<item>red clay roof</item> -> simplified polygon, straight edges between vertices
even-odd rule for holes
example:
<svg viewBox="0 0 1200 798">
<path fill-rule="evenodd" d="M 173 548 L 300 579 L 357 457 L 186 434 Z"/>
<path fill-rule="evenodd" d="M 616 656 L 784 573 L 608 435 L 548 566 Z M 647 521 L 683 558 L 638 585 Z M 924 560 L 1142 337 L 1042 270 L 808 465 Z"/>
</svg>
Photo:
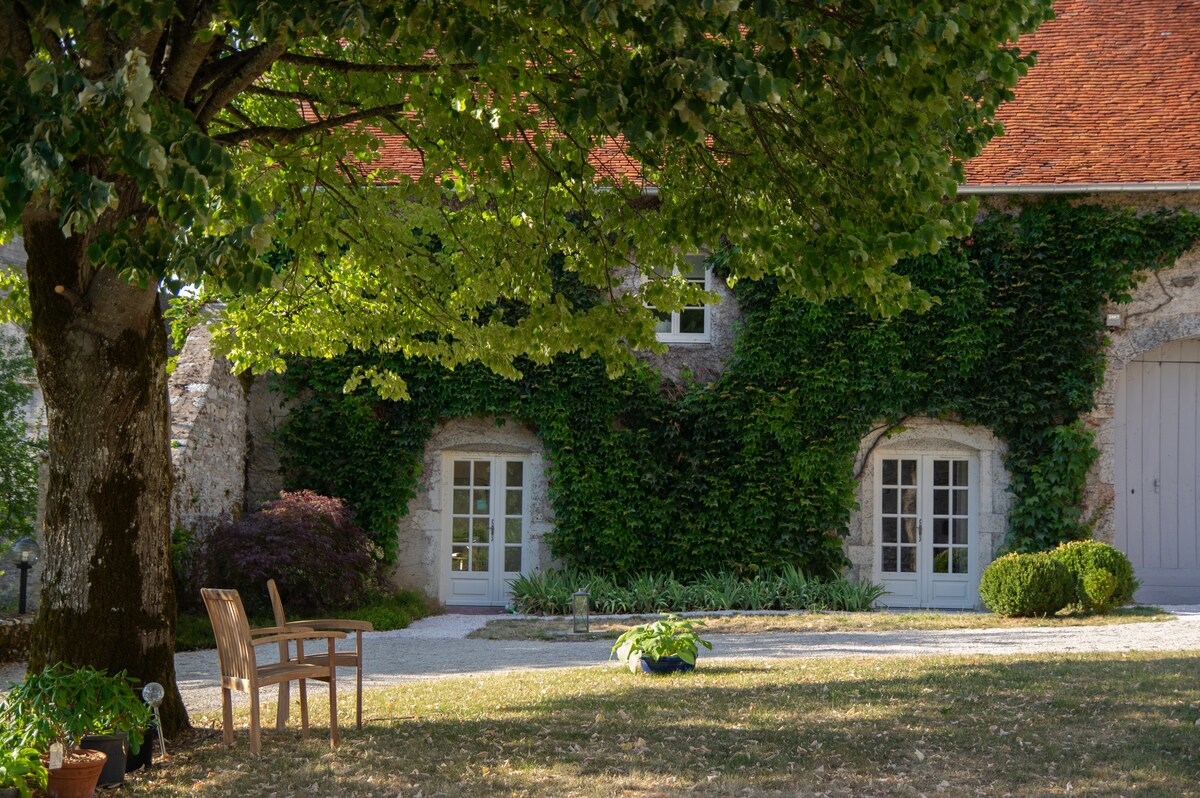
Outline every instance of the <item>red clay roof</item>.
<svg viewBox="0 0 1200 798">
<path fill-rule="evenodd" d="M 1015 100 L 1001 108 L 999 115 L 1007 134 L 992 141 L 980 156 L 967 164 L 968 185 L 1030 185 L 1047 184 L 1200 182 L 1200 0 L 1058 0 L 1055 4 L 1057 17 L 1018 42 L 1023 50 L 1039 51 L 1038 63 L 1015 89 Z"/>
</svg>

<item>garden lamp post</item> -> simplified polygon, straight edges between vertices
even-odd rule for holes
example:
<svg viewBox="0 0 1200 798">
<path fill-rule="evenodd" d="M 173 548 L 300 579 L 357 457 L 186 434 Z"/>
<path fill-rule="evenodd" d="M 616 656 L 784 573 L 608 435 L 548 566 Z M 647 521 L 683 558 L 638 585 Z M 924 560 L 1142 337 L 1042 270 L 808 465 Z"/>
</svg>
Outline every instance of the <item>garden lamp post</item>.
<svg viewBox="0 0 1200 798">
<path fill-rule="evenodd" d="M 24 615 L 27 610 L 27 595 L 28 573 L 40 555 L 40 548 L 35 540 L 28 536 L 24 536 L 15 543 L 12 550 L 15 556 L 15 563 L 20 572 L 19 587 L 19 600 L 18 613 Z"/>
</svg>

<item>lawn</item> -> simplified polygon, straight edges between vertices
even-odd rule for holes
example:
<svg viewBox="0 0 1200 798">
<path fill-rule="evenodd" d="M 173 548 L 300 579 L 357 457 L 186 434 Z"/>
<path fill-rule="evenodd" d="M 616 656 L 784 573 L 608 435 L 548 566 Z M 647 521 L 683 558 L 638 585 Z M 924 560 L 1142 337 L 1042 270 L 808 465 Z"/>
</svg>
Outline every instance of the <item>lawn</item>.
<svg viewBox="0 0 1200 798">
<path fill-rule="evenodd" d="M 702 616 L 689 613 L 689 617 L 698 617 L 705 622 L 704 634 L 743 634 L 773 632 L 894 631 L 1086 626 L 1169 621 L 1175 618 L 1157 607 L 1136 606 L 1116 609 L 1105 615 L 1065 611 L 1049 618 L 1006 618 L 989 613 L 911 612 L 795 612 L 760 614 L 729 614 Z M 655 616 L 592 618 L 589 635 L 574 635 L 571 630 L 571 620 L 561 618 L 497 619 L 468 636 L 480 639 L 562 641 L 615 638 L 632 625 L 659 618 Z"/>
<path fill-rule="evenodd" d="M 141 796 L 438 796 L 666 796 L 687 793 L 711 796 L 1164 796 L 1200 794 L 1200 660 L 1193 651 L 1161 654 L 1054 655 L 1039 657 L 889 657 L 705 662 L 695 673 L 656 678 L 609 667 L 442 679 L 368 692 L 364 731 L 353 730 L 351 700 L 342 702 L 343 744 L 330 753 L 319 690 L 311 700 L 316 728 L 307 740 L 266 729 L 262 758 L 249 756 L 244 710 L 236 715 L 241 730 L 232 750 L 220 744 L 219 713 L 196 717 L 199 728 L 188 742 L 173 746 L 171 760 L 137 779 L 124 793 Z"/>
</svg>

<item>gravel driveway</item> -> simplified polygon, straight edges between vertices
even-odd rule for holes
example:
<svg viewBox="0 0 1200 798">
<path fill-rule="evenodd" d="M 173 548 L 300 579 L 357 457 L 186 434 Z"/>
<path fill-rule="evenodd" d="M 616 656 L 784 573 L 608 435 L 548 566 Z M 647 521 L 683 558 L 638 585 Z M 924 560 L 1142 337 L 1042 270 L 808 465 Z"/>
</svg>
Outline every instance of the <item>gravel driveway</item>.
<svg viewBox="0 0 1200 798">
<path fill-rule="evenodd" d="M 1075 652 L 1200 650 L 1200 606 L 1163 608 L 1177 616 L 1175 621 L 1086 627 L 928 631 L 727 634 L 711 636 L 715 648 L 703 656 L 722 659 L 942 654 L 1008 654 L 1050 652 Z M 382 686 L 458 674 L 500 673 L 511 670 L 605 665 L 608 661 L 612 641 L 560 642 L 464 640 L 465 635 L 497 616 L 443 615 L 424 619 L 403 630 L 369 633 L 364 638 L 364 686 Z M 189 711 L 219 710 L 220 694 L 215 681 L 217 666 L 215 651 L 180 653 L 176 658 L 177 678 Z"/>
</svg>

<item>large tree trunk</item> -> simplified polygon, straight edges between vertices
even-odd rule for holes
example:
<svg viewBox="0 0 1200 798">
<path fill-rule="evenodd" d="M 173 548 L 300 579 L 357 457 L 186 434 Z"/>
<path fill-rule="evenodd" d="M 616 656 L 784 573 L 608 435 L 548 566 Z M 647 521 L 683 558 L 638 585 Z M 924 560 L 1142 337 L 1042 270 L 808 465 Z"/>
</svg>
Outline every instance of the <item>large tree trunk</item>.
<svg viewBox="0 0 1200 798">
<path fill-rule="evenodd" d="M 30 337 L 39 382 L 44 392 L 49 436 L 49 480 L 44 529 L 45 554 L 41 606 L 34 633 L 31 669 L 59 661 L 116 671 L 124 669 L 144 683 L 157 680 L 167 688 L 161 714 L 165 732 L 173 733 L 187 725 L 187 716 L 176 686 L 173 654 L 176 608 L 170 561 L 170 497 L 172 485 L 166 379 L 166 336 L 154 286 L 141 288 L 126 283 L 110 270 L 94 268 L 87 258 L 84 240 L 62 237 L 58 214 L 34 203 L 23 216 L 32 314 Z"/>
</svg>

